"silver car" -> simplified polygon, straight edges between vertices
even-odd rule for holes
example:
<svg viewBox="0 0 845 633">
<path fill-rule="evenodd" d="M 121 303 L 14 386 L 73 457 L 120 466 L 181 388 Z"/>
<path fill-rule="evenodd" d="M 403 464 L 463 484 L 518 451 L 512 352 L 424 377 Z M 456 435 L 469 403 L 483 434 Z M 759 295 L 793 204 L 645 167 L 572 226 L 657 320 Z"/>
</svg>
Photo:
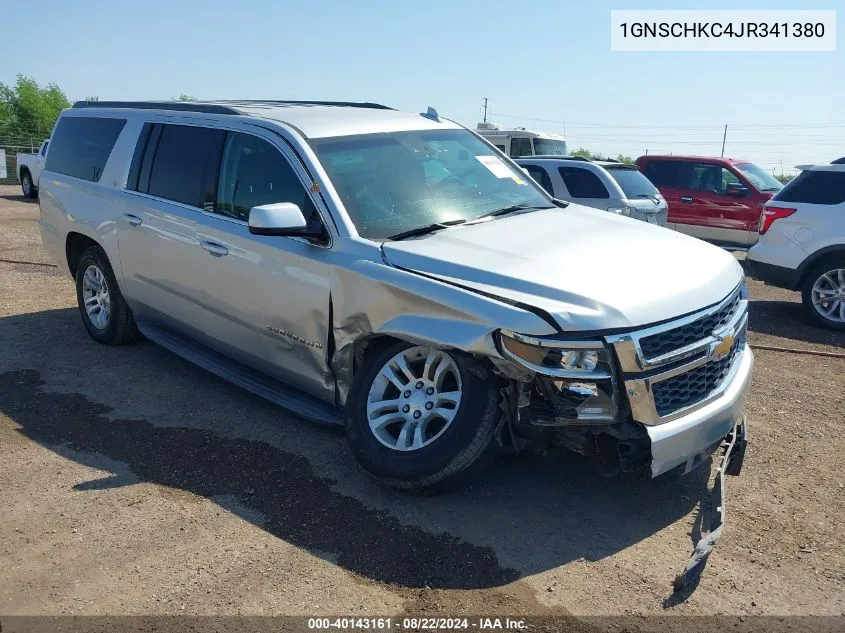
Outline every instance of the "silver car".
<svg viewBox="0 0 845 633">
<path fill-rule="evenodd" d="M 742 269 L 730 254 L 703 242 L 625 217 L 555 200 L 481 137 L 431 110 L 419 116 L 365 103 L 293 102 L 135 103 L 80 103 L 59 117 L 40 183 L 41 228 L 44 247 L 75 280 L 80 312 L 89 335 L 102 344 L 129 343 L 140 334 L 231 382 L 318 422 L 345 426 L 353 452 L 366 470 L 394 487 L 421 489 L 453 485 L 475 472 L 487 456 L 537 443 L 561 446 L 591 457 L 604 473 L 628 472 L 656 476 L 675 468 L 689 472 L 743 426 L 743 404 L 754 359 L 746 343 L 747 300 Z"/>
<path fill-rule="evenodd" d="M 667 223 L 668 206 L 666 201 L 657 189 L 634 165 L 613 161 L 600 161 L 575 157 L 537 156 L 515 160 L 539 184 L 551 195 L 559 199 L 627 216 L 665 227 Z"/>
</svg>

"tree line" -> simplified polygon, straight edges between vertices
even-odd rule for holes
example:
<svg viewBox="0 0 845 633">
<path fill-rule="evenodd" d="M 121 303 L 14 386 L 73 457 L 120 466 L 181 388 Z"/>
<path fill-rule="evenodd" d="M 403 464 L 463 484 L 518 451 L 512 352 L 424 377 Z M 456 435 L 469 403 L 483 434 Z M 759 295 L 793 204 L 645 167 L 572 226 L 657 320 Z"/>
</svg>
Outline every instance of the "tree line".
<svg viewBox="0 0 845 633">
<path fill-rule="evenodd" d="M 71 105 L 64 92 L 54 82 L 41 87 L 34 79 L 19 74 L 15 85 L 6 85 L 0 82 L 0 143 L 7 145 L 17 145 L 26 146 L 48 138 L 61 111 Z"/>
</svg>

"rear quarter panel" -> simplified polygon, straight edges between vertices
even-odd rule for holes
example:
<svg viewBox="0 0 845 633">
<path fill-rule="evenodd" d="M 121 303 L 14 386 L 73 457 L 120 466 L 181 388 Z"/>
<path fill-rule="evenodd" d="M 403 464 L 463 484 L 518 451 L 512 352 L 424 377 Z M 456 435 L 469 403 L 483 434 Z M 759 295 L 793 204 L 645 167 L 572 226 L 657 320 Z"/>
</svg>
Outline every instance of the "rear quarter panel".
<svg viewBox="0 0 845 633">
<path fill-rule="evenodd" d="M 66 248 L 68 235 L 73 232 L 82 234 L 96 242 L 105 250 L 122 292 L 124 287 L 117 242 L 117 213 L 119 198 L 125 185 L 131 158 L 143 121 L 129 119 L 118 137 L 98 182 L 93 182 L 45 170 L 41 174 L 39 192 L 41 213 L 40 226 L 43 244 L 48 253 L 60 267 L 73 277 L 73 273 L 68 266 Z"/>
</svg>

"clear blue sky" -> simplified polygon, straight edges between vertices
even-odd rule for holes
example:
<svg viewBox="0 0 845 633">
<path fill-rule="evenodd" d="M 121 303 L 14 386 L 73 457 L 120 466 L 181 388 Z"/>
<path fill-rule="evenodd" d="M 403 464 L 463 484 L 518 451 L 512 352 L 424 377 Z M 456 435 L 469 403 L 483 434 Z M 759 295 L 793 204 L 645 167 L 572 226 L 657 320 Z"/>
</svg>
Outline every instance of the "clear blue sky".
<svg viewBox="0 0 845 633">
<path fill-rule="evenodd" d="M 611 53 L 609 23 L 611 8 L 685 8 L 687 2 L 534 0 L 530 3 L 463 0 L 242 0 L 167 0 L 45 0 L 4 10 L 0 44 L 0 82 L 9 83 L 21 72 L 43 83 L 56 82 L 72 100 L 94 95 L 102 99 L 167 99 L 184 93 L 203 98 L 266 98 L 368 100 L 418 112 L 432 104 L 442 114 L 472 126 L 479 120 L 482 97 L 489 97 L 493 122 L 561 133 L 565 131 L 570 147 L 633 155 L 661 152 L 719 154 L 723 124 L 729 123 L 726 155 L 754 160 L 768 169 L 808 162 L 825 162 L 845 154 L 845 46 L 839 34 L 836 53 Z M 809 7 L 800 2 L 746 0 L 739 8 L 733 2 L 711 0 L 705 8 L 784 9 L 794 8 L 845 9 L 833 0 Z"/>
</svg>

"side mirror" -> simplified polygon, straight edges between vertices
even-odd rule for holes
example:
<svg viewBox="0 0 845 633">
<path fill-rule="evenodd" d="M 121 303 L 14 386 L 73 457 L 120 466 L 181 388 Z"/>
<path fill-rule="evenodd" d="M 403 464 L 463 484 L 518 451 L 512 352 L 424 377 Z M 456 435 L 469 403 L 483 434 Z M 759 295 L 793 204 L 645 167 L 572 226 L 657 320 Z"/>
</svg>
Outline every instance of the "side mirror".
<svg viewBox="0 0 845 633">
<path fill-rule="evenodd" d="M 259 235 L 282 236 L 293 236 L 306 234 L 308 226 L 305 218 L 300 208 L 294 203 L 285 202 L 261 205 L 251 208 L 248 220 L 249 233 Z"/>
<path fill-rule="evenodd" d="M 737 197 L 742 197 L 748 194 L 749 189 L 740 183 L 728 183 L 726 187 L 725 194 L 730 196 Z"/>
</svg>

